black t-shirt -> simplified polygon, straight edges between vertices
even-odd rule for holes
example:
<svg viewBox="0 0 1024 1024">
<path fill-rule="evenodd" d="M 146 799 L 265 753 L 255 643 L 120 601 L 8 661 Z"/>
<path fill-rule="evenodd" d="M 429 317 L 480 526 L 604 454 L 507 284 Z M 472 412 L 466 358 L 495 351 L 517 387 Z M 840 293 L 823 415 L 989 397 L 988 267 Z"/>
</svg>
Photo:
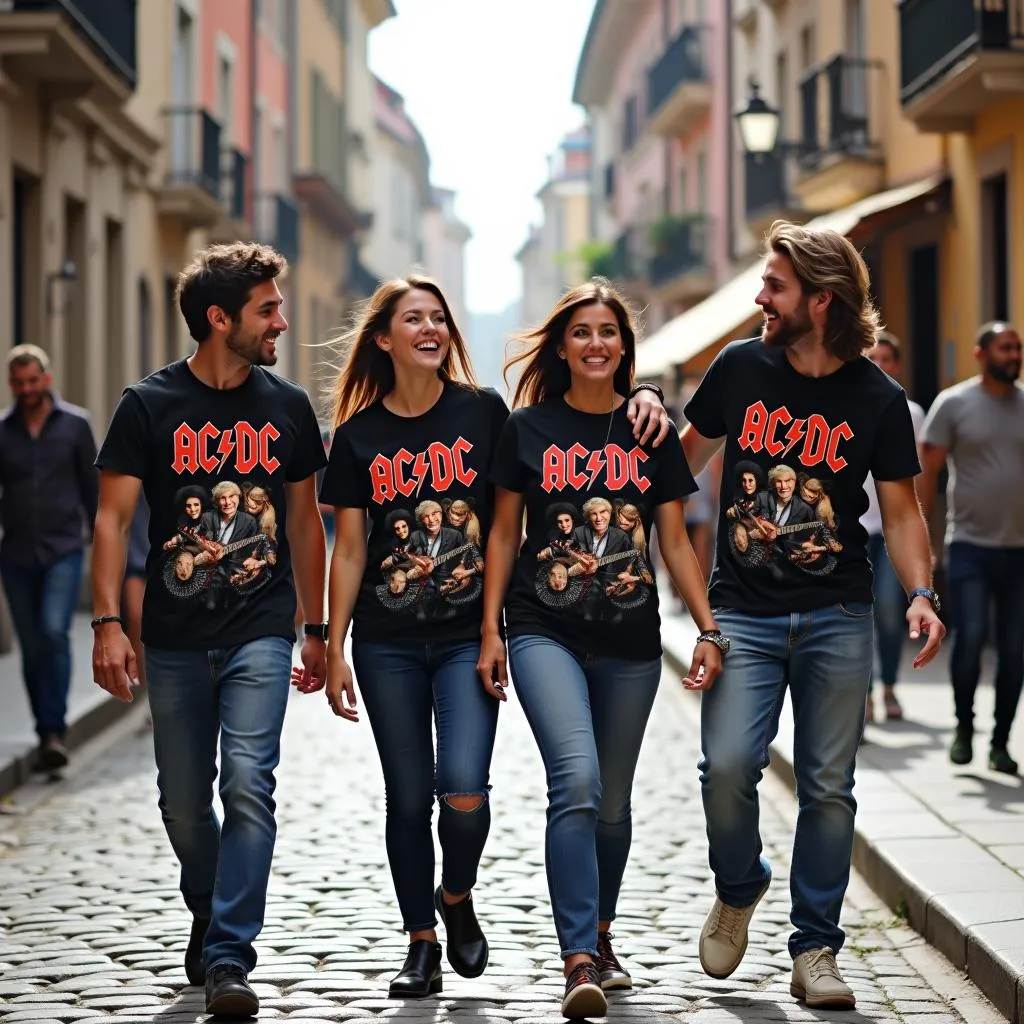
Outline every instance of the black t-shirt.
<svg viewBox="0 0 1024 1024">
<path fill-rule="evenodd" d="M 380 400 L 357 414 L 336 430 L 319 499 L 326 505 L 366 509 L 369 522 L 367 565 L 353 615 L 353 639 L 364 642 L 407 643 L 480 641 L 485 544 L 492 514 L 493 488 L 488 481 L 487 469 L 509 409 L 494 389 L 476 390 L 449 381 L 434 406 L 418 417 L 403 417 L 389 411 Z"/>
<path fill-rule="evenodd" d="M 201 650 L 233 647 L 268 635 L 293 638 L 296 604 L 286 526 L 285 482 L 299 482 L 315 474 L 326 459 L 317 420 L 306 392 L 295 384 L 255 366 L 241 386 L 221 391 L 199 381 L 183 359 L 159 370 L 124 391 L 96 461 L 100 468 L 140 478 L 150 510 L 147 580 L 142 621 L 142 642 L 155 648 Z"/>
<path fill-rule="evenodd" d="M 902 388 L 865 357 L 857 357 L 830 375 L 814 379 L 796 372 L 783 349 L 771 348 L 757 339 L 732 343 L 720 351 L 685 410 L 685 418 L 706 438 L 726 437 L 716 560 L 709 592 L 711 607 L 728 607 L 755 614 L 774 614 L 805 611 L 844 601 L 871 602 L 871 569 L 866 552 L 866 533 L 859 521 L 869 503 L 863 486 L 868 473 L 883 481 L 911 478 L 920 471 L 910 410 Z"/>
<path fill-rule="evenodd" d="M 553 638 L 575 652 L 632 660 L 658 659 L 661 651 L 657 588 L 648 546 L 655 506 L 689 495 L 697 489 L 679 444 L 666 443 L 657 448 L 636 443 L 624 404 L 611 415 L 578 412 L 560 397 L 513 412 L 504 428 L 490 473 L 495 485 L 526 496 L 526 541 L 520 552 L 504 611 L 509 636 L 535 634 Z"/>
</svg>

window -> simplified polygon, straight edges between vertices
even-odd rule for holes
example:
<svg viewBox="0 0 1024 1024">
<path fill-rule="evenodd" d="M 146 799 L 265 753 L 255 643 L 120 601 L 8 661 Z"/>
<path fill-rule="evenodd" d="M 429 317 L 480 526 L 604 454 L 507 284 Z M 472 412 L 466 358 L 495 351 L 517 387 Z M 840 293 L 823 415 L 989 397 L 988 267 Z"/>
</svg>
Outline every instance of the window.
<svg viewBox="0 0 1024 1024">
<path fill-rule="evenodd" d="M 623 111 L 623 128 L 622 145 L 623 151 L 627 151 L 633 147 L 639 136 L 639 118 L 638 101 L 636 96 L 632 96 L 625 101 Z"/>
<path fill-rule="evenodd" d="M 679 208 L 684 214 L 690 210 L 689 194 L 689 179 L 688 170 L 685 166 L 680 170 L 679 181 L 680 190 L 679 195 L 680 199 Z"/>
</svg>

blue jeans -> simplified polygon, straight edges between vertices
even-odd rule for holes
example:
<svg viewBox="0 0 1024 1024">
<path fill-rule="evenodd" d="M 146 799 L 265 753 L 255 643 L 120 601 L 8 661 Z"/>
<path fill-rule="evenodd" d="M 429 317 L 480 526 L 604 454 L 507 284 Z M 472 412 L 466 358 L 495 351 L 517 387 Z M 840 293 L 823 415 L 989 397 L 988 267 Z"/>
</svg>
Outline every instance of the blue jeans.
<svg viewBox="0 0 1024 1024">
<path fill-rule="evenodd" d="M 845 936 L 838 923 L 850 872 L 856 805 L 853 793 L 855 759 L 864 723 L 864 706 L 871 679 L 873 652 L 872 607 L 868 604 L 850 604 L 776 616 L 755 616 L 728 609 L 715 609 L 715 617 L 733 646 L 725 658 L 723 673 L 702 699 L 702 738 L 701 781 L 709 844 L 709 859 L 720 898 L 729 906 L 748 907 L 771 879 L 770 864 L 762 854 L 757 786 L 769 761 L 769 746 L 776 735 L 786 687 L 790 690 L 794 716 L 794 767 L 797 783 L 798 812 L 790 876 L 793 932 L 788 943 L 792 956 L 820 947 L 840 950 Z"/>
<path fill-rule="evenodd" d="M 980 674 L 982 653 L 989 636 L 991 611 L 994 606 L 997 667 L 995 679 L 995 724 L 991 742 L 994 747 L 1006 747 L 1020 697 L 1024 678 L 1024 548 L 988 548 L 957 540 L 949 545 L 947 574 L 952 610 L 953 641 L 950 662 L 956 714 L 960 729 L 973 734 L 973 705 Z"/>
<path fill-rule="evenodd" d="M 0 562 L 0 573 L 20 647 L 23 677 L 39 739 L 52 734 L 63 738 L 66 732 L 67 701 L 72 671 L 70 629 L 79 594 L 84 553 L 78 549 L 47 565 L 36 565 L 31 568 Z"/>
<path fill-rule="evenodd" d="M 386 849 L 405 931 L 431 930 L 436 924 L 433 900 L 435 860 L 431 822 L 435 797 L 439 799 L 438 836 L 442 852 L 441 884 L 449 894 L 469 892 L 476 884 L 477 872 L 490 827 L 489 771 L 497 724 L 499 702 L 486 694 L 476 670 L 480 643 L 388 644 L 353 642 L 353 668 L 381 760 L 386 792 Z M 458 796 L 482 796 L 481 805 L 470 811 L 454 808 L 446 798 Z M 432 725 L 437 722 L 436 764 Z"/>
<path fill-rule="evenodd" d="M 875 627 L 879 668 L 883 685 L 892 686 L 896 684 L 903 648 L 909 632 L 906 616 L 908 605 L 907 596 L 897 576 L 887 552 L 884 537 L 880 534 L 868 536 L 867 551 L 873 572 L 873 584 Z"/>
<path fill-rule="evenodd" d="M 661 659 L 640 661 L 606 658 L 578 657 L 556 641 L 533 634 L 509 639 L 508 649 L 515 688 L 541 753 L 547 774 L 548 798 L 545 857 L 552 910 L 562 958 L 584 952 L 596 957 L 597 922 L 615 919 L 618 896 L 629 853 L 632 833 L 631 800 L 632 784 L 644 734 L 661 676 Z"/>
<path fill-rule="evenodd" d="M 283 637 L 265 637 L 237 647 L 204 651 L 169 650 L 147 647 L 145 653 L 149 705 L 152 716 L 160 808 L 167 834 L 181 867 L 180 886 L 187 908 L 197 917 L 211 919 L 203 947 L 206 967 L 229 961 L 251 972 L 257 960 L 253 944 L 263 925 L 269 876 L 276 837 L 274 772 L 280 758 L 280 739 L 289 692 L 293 642 Z M 218 737 L 220 741 L 220 795 L 224 810 L 223 827 L 213 809 L 214 783 L 217 778 Z"/>
</svg>

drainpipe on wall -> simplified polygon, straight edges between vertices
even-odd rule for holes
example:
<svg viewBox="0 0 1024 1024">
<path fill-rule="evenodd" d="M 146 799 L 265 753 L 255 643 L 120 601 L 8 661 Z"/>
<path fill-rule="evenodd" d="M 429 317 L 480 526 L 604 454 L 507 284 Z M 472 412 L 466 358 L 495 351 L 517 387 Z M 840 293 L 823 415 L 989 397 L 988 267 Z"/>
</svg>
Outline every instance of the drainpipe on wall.
<svg viewBox="0 0 1024 1024">
<path fill-rule="evenodd" d="M 732 139 L 732 114 L 734 102 L 733 59 L 733 0 L 725 0 L 725 20 L 724 24 L 725 38 L 726 108 L 726 136 L 725 145 L 727 196 L 726 213 L 726 255 L 731 269 L 736 257 L 735 234 L 735 198 L 734 194 L 735 172 L 735 149 Z"/>
</svg>

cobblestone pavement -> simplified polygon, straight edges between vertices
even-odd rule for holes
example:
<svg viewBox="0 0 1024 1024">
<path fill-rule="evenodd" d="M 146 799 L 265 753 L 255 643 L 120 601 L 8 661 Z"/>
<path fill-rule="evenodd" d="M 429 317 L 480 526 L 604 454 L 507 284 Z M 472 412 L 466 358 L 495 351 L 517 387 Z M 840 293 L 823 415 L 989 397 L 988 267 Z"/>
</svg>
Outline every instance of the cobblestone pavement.
<svg viewBox="0 0 1024 1024">
<path fill-rule="evenodd" d="M 476 898 L 493 950 L 488 974 L 474 982 L 459 978 L 446 967 L 444 996 L 423 1003 L 386 1000 L 386 982 L 402 959 L 405 944 L 383 855 L 383 791 L 369 727 L 335 721 L 321 696 L 294 697 L 288 714 L 278 795 L 280 829 L 266 927 L 258 943 L 260 962 L 251 978 L 262 999 L 262 1017 L 297 1024 L 384 1016 L 404 1021 L 538 1024 L 557 1021 L 562 984 L 542 865 L 545 788 L 538 755 L 514 697 L 503 709 L 492 782 L 494 822 Z M 202 992 L 187 986 L 181 962 L 190 920 L 176 890 L 177 873 L 156 809 L 151 743 L 138 715 L 135 730 L 20 815 L 0 817 L 0 1023 L 70 1021 L 173 1024 L 203 1017 Z M 860 1001 L 856 1012 L 841 1014 L 814 1013 L 789 996 L 787 853 L 792 833 L 782 805 L 764 804 L 764 835 L 775 869 L 774 885 L 754 920 L 748 954 L 734 977 L 719 982 L 703 976 L 696 959 L 697 937 L 712 897 L 695 766 L 697 751 L 691 702 L 667 675 L 649 730 L 634 798 L 634 845 L 615 929 L 624 961 L 635 977 L 634 993 L 612 996 L 609 1020 L 681 1020 L 707 1023 L 830 1020 L 940 1023 L 964 1020 L 892 941 L 879 909 L 866 894 L 845 916 L 850 939 L 840 961 Z M 982 1018 L 963 1010 L 971 1024 Z"/>
</svg>

